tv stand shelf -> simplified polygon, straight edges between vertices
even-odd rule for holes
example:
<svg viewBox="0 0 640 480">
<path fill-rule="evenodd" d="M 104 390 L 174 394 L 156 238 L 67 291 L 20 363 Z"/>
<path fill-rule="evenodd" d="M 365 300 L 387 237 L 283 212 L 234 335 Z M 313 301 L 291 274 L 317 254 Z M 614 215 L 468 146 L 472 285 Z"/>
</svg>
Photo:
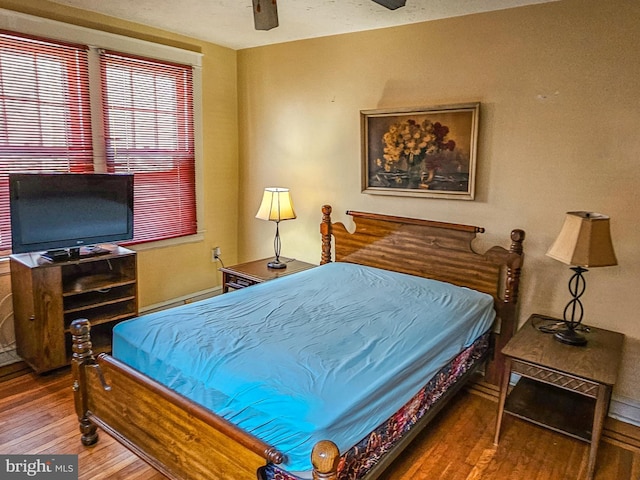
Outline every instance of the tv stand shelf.
<svg viewBox="0 0 640 480">
<path fill-rule="evenodd" d="M 96 274 L 72 279 L 71 281 L 66 281 L 63 287 L 63 296 L 67 297 L 91 292 L 101 291 L 112 288 L 130 284 L 135 284 L 135 279 L 123 279 L 120 275 L 102 274 Z"/>
<path fill-rule="evenodd" d="M 120 321 L 137 316 L 138 309 L 136 255 L 133 251 L 120 247 L 115 247 L 108 253 L 97 256 L 83 257 L 66 261 L 50 261 L 36 253 L 11 255 L 10 259 L 17 352 L 37 373 L 49 371 L 69 364 L 71 356 L 71 336 L 69 329 L 71 322 L 79 317 L 91 320 L 94 352 L 109 352 L 111 347 L 111 329 Z"/>
</svg>

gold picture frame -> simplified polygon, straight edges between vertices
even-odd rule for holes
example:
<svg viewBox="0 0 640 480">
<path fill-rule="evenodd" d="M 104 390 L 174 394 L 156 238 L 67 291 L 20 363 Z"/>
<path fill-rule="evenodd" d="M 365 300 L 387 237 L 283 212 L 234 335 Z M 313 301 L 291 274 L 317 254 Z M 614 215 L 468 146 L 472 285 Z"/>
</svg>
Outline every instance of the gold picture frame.
<svg viewBox="0 0 640 480">
<path fill-rule="evenodd" d="M 478 129 L 480 102 L 462 104 L 415 108 L 364 110 L 360 111 L 362 151 L 362 192 L 368 194 L 473 200 L 475 196 L 475 184 Z"/>
</svg>

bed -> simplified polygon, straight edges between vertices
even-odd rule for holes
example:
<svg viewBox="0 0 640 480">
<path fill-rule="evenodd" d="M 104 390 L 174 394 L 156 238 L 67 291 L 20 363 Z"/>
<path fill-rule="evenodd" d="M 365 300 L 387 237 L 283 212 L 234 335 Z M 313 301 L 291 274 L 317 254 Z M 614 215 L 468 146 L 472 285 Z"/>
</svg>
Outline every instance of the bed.
<svg viewBox="0 0 640 480">
<path fill-rule="evenodd" d="M 123 322 L 114 329 L 113 355 L 91 353 L 90 322 L 82 318 L 72 323 L 74 395 L 83 444 L 92 445 L 98 441 L 97 427 L 104 429 L 170 478 L 248 479 L 273 480 L 377 478 L 480 366 L 484 368 L 485 381 L 497 384 L 505 362 L 498 352 L 514 331 L 524 232 L 512 230 L 509 249 L 495 246 L 482 255 L 473 251 L 471 243 L 482 228 L 360 212 L 349 212 L 357 226 L 353 234 L 341 223 L 331 223 L 331 206 L 324 206 L 321 227 L 322 243 L 321 266 L 221 296 Z"/>
</svg>

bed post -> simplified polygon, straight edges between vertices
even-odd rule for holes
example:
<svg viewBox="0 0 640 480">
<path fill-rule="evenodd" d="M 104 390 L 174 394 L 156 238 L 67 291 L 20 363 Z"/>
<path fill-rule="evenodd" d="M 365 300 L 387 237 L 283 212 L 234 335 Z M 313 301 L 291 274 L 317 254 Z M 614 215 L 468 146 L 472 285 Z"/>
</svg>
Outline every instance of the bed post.
<svg viewBox="0 0 640 480">
<path fill-rule="evenodd" d="M 493 359 L 487 366 L 485 374 L 485 381 L 499 386 L 504 368 L 505 359 L 501 351 L 517 330 L 517 304 L 521 269 L 524 260 L 523 243 L 525 236 L 525 231 L 515 228 L 511 233 L 511 246 L 503 261 L 506 266 L 503 300 L 497 306 L 500 319 L 500 334 L 495 336 Z M 494 248 L 487 253 L 492 254 L 498 253 Z"/>
<path fill-rule="evenodd" d="M 94 445 L 98 440 L 97 426 L 88 418 L 86 372 L 87 365 L 95 364 L 90 336 L 90 322 L 86 319 L 77 319 L 72 322 L 70 329 L 72 336 L 72 351 L 73 351 L 71 363 L 73 380 L 73 387 L 75 407 L 78 418 L 80 431 L 82 434 L 81 440 L 83 445 L 88 446 Z"/>
<path fill-rule="evenodd" d="M 322 249 L 321 260 L 320 265 L 330 263 L 332 258 L 331 251 L 331 246 L 332 226 L 331 217 L 332 207 L 329 205 L 323 205 L 322 210 L 323 215 L 321 224 L 320 228 L 322 239 Z"/>
<path fill-rule="evenodd" d="M 523 262 L 524 255 L 523 250 L 523 243 L 525 236 L 525 231 L 518 229 L 516 229 L 511 232 L 511 237 L 512 243 L 509 252 L 507 264 L 507 280 L 505 294 L 505 303 L 517 303 L 518 297 L 519 284 L 520 274 Z"/>
<path fill-rule="evenodd" d="M 313 467 L 312 476 L 313 480 L 337 480 L 337 469 L 340 458 L 339 448 L 332 441 L 326 440 L 321 440 L 315 444 L 312 450 L 311 459 Z"/>
</svg>

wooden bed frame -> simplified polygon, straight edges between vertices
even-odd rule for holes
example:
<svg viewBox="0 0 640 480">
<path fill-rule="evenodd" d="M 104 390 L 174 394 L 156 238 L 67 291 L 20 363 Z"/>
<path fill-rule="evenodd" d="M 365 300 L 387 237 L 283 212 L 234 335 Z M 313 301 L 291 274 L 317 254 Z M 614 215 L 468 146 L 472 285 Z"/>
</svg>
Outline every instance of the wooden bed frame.
<svg viewBox="0 0 640 480">
<path fill-rule="evenodd" d="M 89 446 L 98 441 L 97 427 L 102 428 L 169 478 L 235 480 L 262 478 L 261 471 L 267 462 L 278 464 L 283 462 L 282 453 L 199 405 L 176 393 L 106 354 L 95 356 L 92 351 L 89 321 L 80 318 L 72 323 L 73 347 L 72 366 L 75 407 L 79 420 L 82 444 Z M 497 384 L 504 366 L 504 360 L 499 352 L 516 328 L 516 308 L 520 271 L 523 259 L 522 243 L 525 233 L 521 230 L 511 231 L 511 248 L 493 247 L 484 254 L 474 253 L 470 243 L 483 228 L 461 225 L 358 212 L 349 212 L 356 224 L 356 231 L 351 235 L 342 223 L 331 223 L 331 206 L 324 205 L 321 225 L 322 243 L 322 264 L 332 261 L 332 236 L 335 241 L 335 261 L 357 263 L 445 281 L 494 295 L 500 332 L 495 334 L 494 353 L 485 370 L 485 380 Z M 338 448 L 329 440 L 317 443 L 312 452 L 313 476 L 315 480 L 337 480 Z M 433 407 L 384 459 L 367 474 L 366 479 L 375 479 L 430 420 L 463 383 L 459 381 L 456 389 L 447 392 L 443 401 Z"/>
</svg>

